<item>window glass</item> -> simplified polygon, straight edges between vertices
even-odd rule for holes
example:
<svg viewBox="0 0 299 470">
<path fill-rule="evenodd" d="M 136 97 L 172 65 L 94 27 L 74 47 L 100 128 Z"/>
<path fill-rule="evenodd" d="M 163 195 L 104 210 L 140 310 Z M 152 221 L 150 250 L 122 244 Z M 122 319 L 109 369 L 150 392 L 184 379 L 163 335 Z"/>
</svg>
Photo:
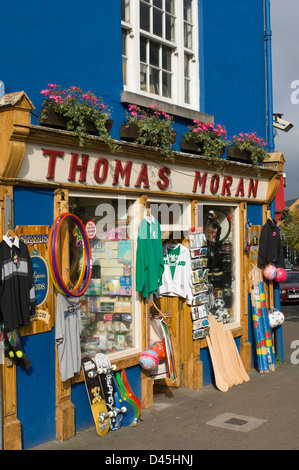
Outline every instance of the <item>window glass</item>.
<svg viewBox="0 0 299 470">
<path fill-rule="evenodd" d="M 70 199 L 70 206 L 74 208 L 76 214 L 85 224 L 89 221 L 96 223 L 96 236 L 90 240 L 92 256 L 92 277 L 87 290 L 80 300 L 83 329 L 81 337 L 81 346 L 82 354 L 94 355 L 99 352 L 108 354 L 126 351 L 136 346 L 134 302 L 131 300 L 134 287 L 133 256 L 133 241 L 130 235 L 132 218 L 131 213 L 133 201 L 124 200 L 120 203 L 118 199 L 101 199 L 77 197 Z M 78 260 L 75 259 L 73 265 L 78 265 Z M 75 271 L 74 278 L 78 275 Z"/>
<path fill-rule="evenodd" d="M 236 276 L 236 242 L 235 211 L 234 207 L 214 205 L 198 205 L 199 222 L 198 224 L 205 236 L 205 242 L 199 250 L 191 250 L 191 255 L 194 268 L 198 267 L 201 271 L 207 270 L 208 288 L 208 301 L 209 311 L 219 320 L 223 320 L 224 323 L 229 323 L 236 320 L 236 285 L 237 281 Z"/>
<path fill-rule="evenodd" d="M 156 36 L 162 37 L 163 34 L 162 21 L 163 20 L 162 11 L 157 9 L 153 9 L 153 34 L 158 35 Z"/>
<path fill-rule="evenodd" d="M 121 20 L 129 23 L 130 21 L 130 0 L 121 0 Z"/>
<path fill-rule="evenodd" d="M 150 31 L 150 6 L 145 3 L 143 2 L 145 1 L 141 1 L 140 4 L 140 28 L 145 31 Z"/>
</svg>

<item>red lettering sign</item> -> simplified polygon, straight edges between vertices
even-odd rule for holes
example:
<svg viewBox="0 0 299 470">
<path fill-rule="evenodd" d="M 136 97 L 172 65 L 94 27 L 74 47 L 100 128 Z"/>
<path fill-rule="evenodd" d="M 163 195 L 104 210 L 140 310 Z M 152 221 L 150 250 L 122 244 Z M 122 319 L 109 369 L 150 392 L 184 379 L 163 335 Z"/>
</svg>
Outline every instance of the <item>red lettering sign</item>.
<svg viewBox="0 0 299 470">
<path fill-rule="evenodd" d="M 75 181 L 76 177 L 76 172 L 80 170 L 80 173 L 78 181 L 81 182 L 85 182 L 86 180 L 87 168 L 89 159 L 89 155 L 82 155 L 82 164 L 78 164 L 78 154 L 76 153 L 72 153 L 71 156 L 71 160 L 69 173 L 68 180 L 73 181 Z"/>
<path fill-rule="evenodd" d="M 157 186 L 158 186 L 160 190 L 164 190 L 168 188 L 169 184 L 169 180 L 168 176 L 170 176 L 171 172 L 171 170 L 170 169 L 166 167 L 163 167 L 159 169 L 158 174 L 159 178 L 163 181 L 157 181 Z"/>
<path fill-rule="evenodd" d="M 129 186 L 130 184 L 130 179 L 132 166 L 132 162 L 128 161 L 125 166 L 125 168 L 123 168 L 121 160 L 116 160 L 116 164 L 115 167 L 113 180 L 112 185 L 117 185 L 119 181 L 119 175 L 123 178 L 125 178 L 125 186 Z"/>
<path fill-rule="evenodd" d="M 201 174 L 199 171 L 195 171 L 195 175 L 193 189 L 194 194 L 197 190 L 197 185 L 198 183 L 201 188 L 201 193 L 204 194 L 205 192 L 207 176 L 207 173 L 204 173 L 202 177 Z"/>
<path fill-rule="evenodd" d="M 48 166 L 47 179 L 51 179 L 54 178 L 55 171 L 56 159 L 58 156 L 62 158 L 64 157 L 64 152 L 60 151 L 51 150 L 43 149 L 43 155 L 45 156 L 49 155 L 50 157 Z"/>
<path fill-rule="evenodd" d="M 96 182 L 98 183 L 102 183 L 106 180 L 108 172 L 108 161 L 104 158 L 100 158 L 96 161 L 94 169 L 94 177 Z M 100 172 L 101 170 L 101 174 L 100 176 Z M 102 166 L 102 170 L 101 168 Z"/>
</svg>

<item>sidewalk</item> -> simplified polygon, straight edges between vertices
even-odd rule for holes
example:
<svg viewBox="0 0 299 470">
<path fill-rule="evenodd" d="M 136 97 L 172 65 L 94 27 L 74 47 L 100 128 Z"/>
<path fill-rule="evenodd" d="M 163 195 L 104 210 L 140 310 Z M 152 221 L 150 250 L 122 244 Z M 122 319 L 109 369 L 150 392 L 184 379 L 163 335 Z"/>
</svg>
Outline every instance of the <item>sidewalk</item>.
<svg viewBox="0 0 299 470">
<path fill-rule="evenodd" d="M 292 450 L 299 449 L 299 410 L 298 401 L 299 379 L 299 365 L 291 364 L 289 355 L 293 352 L 290 346 L 294 339 L 299 339 L 299 305 L 292 308 L 292 313 L 288 313 L 291 307 L 281 308 L 286 316 L 283 332 L 284 338 L 285 361 L 273 372 L 259 374 L 255 369 L 249 373 L 250 381 L 233 387 L 226 393 L 220 392 L 212 384 L 199 391 L 182 388 L 168 388 L 155 395 L 153 410 L 143 410 L 142 417 L 135 427 L 123 427 L 102 437 L 97 436 L 94 427 L 79 431 L 75 437 L 65 442 L 52 441 L 34 448 L 34 450 L 103 450 L 103 458 L 115 459 L 116 452 L 120 459 L 122 455 L 139 455 L 135 451 L 149 451 L 143 455 L 143 462 L 152 463 L 145 459 L 156 458 L 155 451 L 175 451 L 184 461 L 180 462 L 188 465 L 187 456 L 199 458 L 198 454 L 187 452 L 198 450 Z M 124 462 L 109 461 L 101 460 L 101 462 L 115 464 Z M 122 450 L 130 452 L 125 454 L 118 452 Z"/>
</svg>

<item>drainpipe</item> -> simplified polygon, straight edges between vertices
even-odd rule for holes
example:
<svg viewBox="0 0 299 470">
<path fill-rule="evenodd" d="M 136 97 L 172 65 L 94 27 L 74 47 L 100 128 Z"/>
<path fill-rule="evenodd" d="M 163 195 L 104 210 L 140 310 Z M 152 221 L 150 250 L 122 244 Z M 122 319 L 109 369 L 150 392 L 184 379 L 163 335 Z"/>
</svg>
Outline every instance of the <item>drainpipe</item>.
<svg viewBox="0 0 299 470">
<path fill-rule="evenodd" d="M 266 51 L 266 63 L 267 85 L 267 95 L 268 129 L 268 153 L 275 152 L 273 119 L 273 94 L 272 71 L 272 41 L 271 18 L 271 0 L 264 0 L 265 30 L 264 34 Z M 282 326 L 281 324 L 274 331 L 276 355 L 280 362 L 284 361 Z M 279 283 L 273 281 L 274 307 L 280 311 L 281 309 L 280 294 Z M 272 204 L 273 217 L 275 218 L 275 198 Z"/>
<path fill-rule="evenodd" d="M 273 95 L 272 72 L 272 44 L 271 15 L 271 0 L 264 0 L 265 29 L 264 36 L 265 39 L 266 55 L 267 94 L 267 98 L 268 128 L 268 152 L 275 152 L 274 136 L 273 123 Z"/>
</svg>

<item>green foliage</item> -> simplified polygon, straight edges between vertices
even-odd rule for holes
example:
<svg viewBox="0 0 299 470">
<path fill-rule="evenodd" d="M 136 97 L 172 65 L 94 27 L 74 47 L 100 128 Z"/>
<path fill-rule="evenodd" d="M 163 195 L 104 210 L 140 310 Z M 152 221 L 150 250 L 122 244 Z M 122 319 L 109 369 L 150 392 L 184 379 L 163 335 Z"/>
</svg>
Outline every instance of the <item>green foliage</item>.
<svg viewBox="0 0 299 470">
<path fill-rule="evenodd" d="M 224 161 L 219 157 L 224 154 L 226 146 L 228 145 L 227 136 L 227 132 L 224 126 L 219 124 L 214 126 L 213 124 L 200 122 L 197 120 L 193 120 L 195 126 L 189 127 L 189 131 L 184 134 L 186 141 L 192 141 L 198 144 L 198 152 L 200 152 L 209 159 L 211 160 L 211 163 L 217 163 L 220 170 Z"/>
<path fill-rule="evenodd" d="M 173 117 L 153 105 L 152 104 L 148 110 L 144 110 L 135 105 L 129 105 L 129 111 L 127 114 L 127 127 L 131 124 L 137 125 L 139 134 L 136 142 L 142 145 L 153 147 L 169 159 L 174 159 L 174 153 L 172 146 L 175 135 L 173 128 Z"/>
<path fill-rule="evenodd" d="M 263 141 L 263 139 L 256 136 L 256 133 L 240 133 L 237 137 L 237 135 L 233 136 L 233 143 L 236 148 L 243 152 L 249 152 L 250 154 L 251 161 L 257 172 L 259 175 L 259 167 L 262 162 L 266 159 L 268 155 L 265 149 L 267 143 Z"/>
<path fill-rule="evenodd" d="M 80 88 L 73 86 L 67 88 L 63 88 L 59 85 L 49 84 L 47 89 L 40 91 L 44 96 L 40 118 L 40 123 L 44 122 L 48 119 L 49 109 L 53 109 L 57 114 L 61 115 L 65 118 L 67 126 L 67 130 L 75 132 L 78 136 L 80 146 L 84 146 L 86 140 L 90 138 L 88 130 L 88 125 L 93 124 L 95 128 L 104 141 L 109 147 L 111 151 L 115 151 L 120 150 L 118 146 L 109 134 L 106 125 L 110 115 L 109 111 L 100 98 L 97 97 L 89 91 L 84 93 Z"/>
<path fill-rule="evenodd" d="M 280 227 L 281 231 L 281 235 L 287 242 L 289 248 L 294 250 L 299 251 L 299 208 L 289 213 L 282 221 Z"/>
</svg>

